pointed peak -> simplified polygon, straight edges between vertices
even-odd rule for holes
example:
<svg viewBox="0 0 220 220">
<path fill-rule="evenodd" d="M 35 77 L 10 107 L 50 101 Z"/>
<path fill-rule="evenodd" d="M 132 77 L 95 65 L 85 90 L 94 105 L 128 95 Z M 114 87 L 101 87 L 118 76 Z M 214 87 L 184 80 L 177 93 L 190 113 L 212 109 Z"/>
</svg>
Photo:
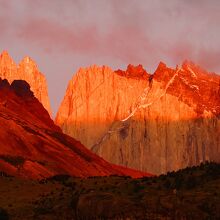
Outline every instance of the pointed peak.
<svg viewBox="0 0 220 220">
<path fill-rule="evenodd" d="M 143 73 L 148 73 L 146 71 L 141 64 L 137 65 L 137 66 L 130 64 L 127 66 L 127 68 L 126 72 L 131 73 L 133 72 L 142 74 Z"/>
<path fill-rule="evenodd" d="M 30 67 L 35 69 L 38 70 L 38 67 L 36 63 L 33 59 L 28 56 L 26 56 L 20 61 L 19 66 L 20 67 Z"/>
<path fill-rule="evenodd" d="M 167 66 L 164 62 L 160 61 L 160 63 L 159 63 L 157 68 L 156 71 L 160 71 L 168 68 L 167 67 Z"/>
<path fill-rule="evenodd" d="M 29 56 L 25 56 L 23 59 L 23 61 L 28 63 L 31 62 L 29 61 L 34 62 Z"/>
<path fill-rule="evenodd" d="M 196 67 L 197 66 L 193 61 L 189 60 L 188 61 L 187 59 L 183 61 L 181 66 L 182 66 L 183 69 L 191 68 L 192 67 Z"/>
<path fill-rule="evenodd" d="M 36 66 L 36 62 L 31 58 L 32 57 L 26 56 L 21 60 L 20 65 L 21 63 L 30 64 L 35 64 Z"/>
<path fill-rule="evenodd" d="M 9 62 L 15 64 L 13 60 L 9 54 L 6 50 L 3 50 L 0 56 L 1 60 L 4 61 Z"/>
<path fill-rule="evenodd" d="M 9 56 L 9 55 L 8 51 L 4 50 L 3 50 L 1 54 L 1 56 Z"/>
<path fill-rule="evenodd" d="M 135 65 L 130 64 L 126 67 L 128 68 L 124 71 L 119 69 L 115 71 L 118 75 L 124 76 L 128 78 L 147 79 L 149 78 L 149 74 L 147 72 L 143 67 L 141 64 L 135 66 Z"/>
<path fill-rule="evenodd" d="M 178 68 L 178 67 L 177 65 L 176 69 L 171 68 L 167 66 L 164 62 L 160 62 L 158 65 L 158 66 L 153 75 L 153 79 L 157 80 L 158 81 L 163 81 L 167 82 L 173 75 Z"/>
<path fill-rule="evenodd" d="M 162 74 L 163 76 L 164 72 L 168 71 L 172 71 L 175 70 L 171 68 L 166 65 L 166 63 L 165 63 L 161 61 L 160 62 L 157 67 L 153 75 L 161 75 Z"/>
</svg>

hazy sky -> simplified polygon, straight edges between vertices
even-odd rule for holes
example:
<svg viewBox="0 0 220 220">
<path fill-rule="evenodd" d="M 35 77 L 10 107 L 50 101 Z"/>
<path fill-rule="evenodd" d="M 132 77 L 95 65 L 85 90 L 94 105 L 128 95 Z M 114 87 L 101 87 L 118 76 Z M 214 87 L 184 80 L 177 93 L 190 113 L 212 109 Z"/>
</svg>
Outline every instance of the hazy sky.
<svg viewBox="0 0 220 220">
<path fill-rule="evenodd" d="M 0 0 L 0 50 L 8 50 L 12 57 L 17 63 L 26 55 L 32 57 L 38 64 L 40 71 L 44 73 L 48 81 L 49 93 L 53 110 L 55 113 L 63 97 L 68 82 L 80 66 L 88 66 L 93 64 L 102 65 L 108 65 L 114 69 L 126 67 L 128 63 L 137 64 L 142 63 L 148 72 L 153 72 L 161 60 L 171 66 L 181 63 L 185 59 L 190 59 L 211 71 L 220 72 L 220 0 Z"/>
</svg>

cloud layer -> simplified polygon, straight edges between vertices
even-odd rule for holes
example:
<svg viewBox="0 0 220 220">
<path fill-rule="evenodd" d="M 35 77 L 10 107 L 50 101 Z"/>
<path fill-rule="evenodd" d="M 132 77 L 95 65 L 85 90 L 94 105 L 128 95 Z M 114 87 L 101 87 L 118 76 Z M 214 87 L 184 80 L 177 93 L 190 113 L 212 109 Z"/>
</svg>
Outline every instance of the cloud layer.
<svg viewBox="0 0 220 220">
<path fill-rule="evenodd" d="M 109 65 L 113 68 L 124 68 L 129 63 L 137 64 L 141 63 L 152 72 L 161 60 L 172 66 L 180 63 L 185 59 L 190 59 L 211 71 L 220 72 L 220 28 L 219 24 L 220 18 L 220 2 L 216 0 L 166 0 L 119 0 L 62 0 L 47 0 L 43 1 L 39 0 L 32 1 L 26 0 L 0 0 L 0 50 L 7 49 L 17 61 L 25 55 L 31 56 L 36 60 L 42 71 L 47 76 L 53 108 L 56 109 L 64 92 L 67 82 L 78 68 L 96 63 Z"/>
</svg>

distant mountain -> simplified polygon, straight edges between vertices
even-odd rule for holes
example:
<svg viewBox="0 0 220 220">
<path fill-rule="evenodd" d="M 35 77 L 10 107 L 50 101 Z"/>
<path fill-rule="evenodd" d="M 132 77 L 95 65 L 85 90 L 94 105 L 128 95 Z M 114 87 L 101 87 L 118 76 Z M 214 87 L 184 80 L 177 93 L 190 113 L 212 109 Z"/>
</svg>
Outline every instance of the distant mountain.
<svg viewBox="0 0 220 220">
<path fill-rule="evenodd" d="M 220 76 L 213 73 L 209 73 L 190 61 L 186 61 L 180 66 L 178 66 L 174 69 L 167 67 L 162 61 L 153 75 L 149 74 L 141 65 L 137 66 L 129 65 L 126 71 L 120 70 L 114 71 L 106 66 L 99 67 L 93 66 L 86 68 L 80 68 L 70 81 L 63 100 L 56 117 L 56 124 L 60 126 L 65 133 L 70 135 L 77 139 L 94 152 L 108 161 L 133 168 L 158 174 L 173 170 L 177 170 L 187 166 L 192 166 L 204 161 L 209 160 L 220 162 Z"/>
<path fill-rule="evenodd" d="M 31 89 L 34 93 L 34 94 L 47 110 L 51 116 L 51 109 L 49 100 L 47 84 L 45 76 L 39 71 L 37 66 L 35 62 L 29 57 L 27 57 L 23 58 L 23 59 L 18 66 L 15 63 L 10 56 L 7 51 L 3 51 L 1 55 L 0 56 L 0 78 L 5 79 L 6 79 L 11 83 L 15 80 L 24 80 L 29 83 Z"/>
<path fill-rule="evenodd" d="M 148 174 L 119 166 L 113 165 L 107 162 L 84 147 L 81 143 L 70 137 L 62 133 L 60 128 L 56 126 L 43 106 L 34 95 L 27 82 L 20 80 L 16 80 L 9 84 L 7 80 L 0 80 L 0 171 L 7 173 L 14 176 L 27 178 L 40 179 L 61 174 L 66 174 L 78 177 L 114 175 L 123 175 L 137 177 L 148 175 Z"/>
</svg>

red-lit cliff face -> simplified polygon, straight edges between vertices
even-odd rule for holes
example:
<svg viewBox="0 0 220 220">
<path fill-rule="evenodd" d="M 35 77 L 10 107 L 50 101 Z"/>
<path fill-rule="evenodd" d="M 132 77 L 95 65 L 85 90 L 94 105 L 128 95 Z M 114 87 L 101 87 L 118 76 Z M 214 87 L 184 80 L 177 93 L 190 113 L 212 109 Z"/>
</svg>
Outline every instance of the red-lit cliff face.
<svg viewBox="0 0 220 220">
<path fill-rule="evenodd" d="M 29 178 L 43 178 L 59 174 L 66 174 L 83 177 L 92 176 L 99 176 L 115 174 L 120 175 L 129 175 L 135 177 L 139 177 L 147 174 L 123 167 L 110 164 L 87 149 L 79 142 L 72 138 L 62 133 L 61 129 L 51 120 L 48 113 L 43 107 L 41 103 L 34 96 L 29 86 L 25 81 L 19 80 L 13 81 L 11 85 L 5 80 L 0 80 L 0 171 L 3 171 L 12 175 Z"/>
<path fill-rule="evenodd" d="M 20 80 L 18 79 L 24 80 L 30 84 L 31 89 L 34 93 L 34 94 L 47 110 L 51 115 L 51 110 L 48 93 L 47 84 L 46 80 L 43 74 L 39 71 L 37 66 L 35 62 L 29 57 L 25 57 L 20 63 L 18 66 L 15 63 L 6 51 L 2 51 L 4 52 L 0 55 L 0 77 L 3 79 L 7 79 L 11 84 L 13 80 Z"/>
<path fill-rule="evenodd" d="M 63 131 L 79 140 L 86 146 L 105 159 L 111 162 L 154 173 L 163 173 L 172 170 L 176 170 L 188 166 L 194 165 L 206 160 L 212 160 L 220 162 L 220 124 L 219 120 L 220 110 L 220 77 L 214 74 L 208 73 L 191 62 L 186 61 L 179 67 L 175 69 L 169 68 L 161 62 L 153 75 L 149 75 L 140 65 L 136 67 L 129 65 L 126 71 L 119 70 L 114 72 L 109 68 L 105 66 L 101 67 L 94 66 L 87 68 L 81 68 L 73 77 L 69 84 L 64 98 L 57 114 L 56 123 L 61 126 Z"/>
</svg>

